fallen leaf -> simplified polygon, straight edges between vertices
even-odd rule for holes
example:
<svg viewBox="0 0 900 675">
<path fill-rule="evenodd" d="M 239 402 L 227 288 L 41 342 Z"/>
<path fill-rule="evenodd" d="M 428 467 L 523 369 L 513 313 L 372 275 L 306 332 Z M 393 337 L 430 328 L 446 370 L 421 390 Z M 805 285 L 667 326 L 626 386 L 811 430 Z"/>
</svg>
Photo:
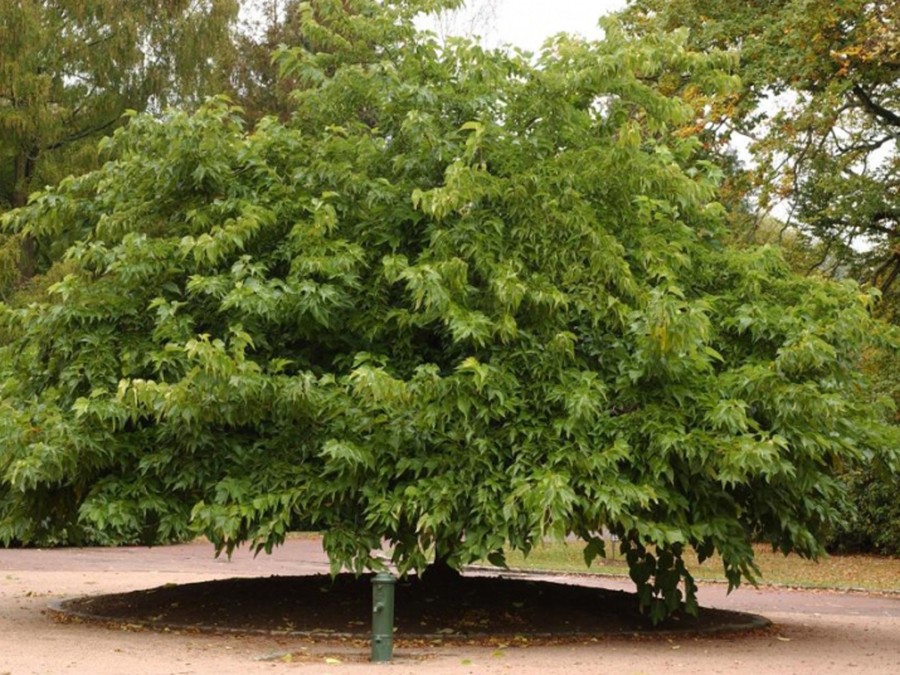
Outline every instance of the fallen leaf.
<svg viewBox="0 0 900 675">
<path fill-rule="evenodd" d="M 342 663 L 340 659 L 328 657 L 324 659 L 325 663 L 329 665 L 338 665 Z"/>
</svg>

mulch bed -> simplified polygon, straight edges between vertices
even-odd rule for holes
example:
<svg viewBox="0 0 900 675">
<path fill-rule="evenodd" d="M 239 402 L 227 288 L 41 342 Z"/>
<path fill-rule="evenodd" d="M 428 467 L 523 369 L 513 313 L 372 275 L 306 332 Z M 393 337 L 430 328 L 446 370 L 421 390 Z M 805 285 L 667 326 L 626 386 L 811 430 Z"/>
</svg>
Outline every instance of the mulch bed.
<svg viewBox="0 0 900 675">
<path fill-rule="evenodd" d="M 731 611 L 702 608 L 697 618 L 681 614 L 654 628 L 637 610 L 636 596 L 632 593 L 534 580 L 493 577 L 467 577 L 429 581 L 412 577 L 397 582 L 395 621 L 397 638 L 430 636 L 448 639 L 484 636 L 596 636 L 637 633 L 642 635 L 690 632 L 702 633 L 756 629 L 767 625 L 760 617 Z M 371 577 L 342 574 L 333 579 L 326 575 L 228 579 L 181 585 L 167 585 L 154 589 L 74 599 L 61 604 L 64 615 L 144 626 L 221 631 L 367 636 L 371 629 Z"/>
</svg>

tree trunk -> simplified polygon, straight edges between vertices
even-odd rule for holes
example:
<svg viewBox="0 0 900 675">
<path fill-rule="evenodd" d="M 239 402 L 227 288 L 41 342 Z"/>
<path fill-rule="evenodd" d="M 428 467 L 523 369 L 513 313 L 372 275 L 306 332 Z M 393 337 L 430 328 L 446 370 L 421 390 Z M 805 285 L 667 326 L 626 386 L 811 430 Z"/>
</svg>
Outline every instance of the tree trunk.
<svg viewBox="0 0 900 675">
<path fill-rule="evenodd" d="M 27 202 L 35 167 L 36 151 L 32 152 L 28 149 L 22 149 L 16 157 L 15 162 L 15 180 L 12 198 L 12 207 L 17 208 L 25 206 Z M 19 260 L 19 269 L 20 283 L 31 279 L 36 273 L 37 245 L 33 235 L 25 234 L 22 238 Z"/>
<path fill-rule="evenodd" d="M 423 583 L 451 584 L 457 582 L 461 579 L 461 573 L 449 564 L 450 551 L 436 547 L 435 559 L 426 569 L 423 575 Z"/>
</svg>

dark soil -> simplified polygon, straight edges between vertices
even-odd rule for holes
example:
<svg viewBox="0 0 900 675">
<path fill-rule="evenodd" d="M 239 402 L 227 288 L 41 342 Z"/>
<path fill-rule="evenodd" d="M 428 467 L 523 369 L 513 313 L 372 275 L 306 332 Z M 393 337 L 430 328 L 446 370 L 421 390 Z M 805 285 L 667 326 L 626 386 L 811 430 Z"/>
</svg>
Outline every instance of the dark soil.
<svg viewBox="0 0 900 675">
<path fill-rule="evenodd" d="M 697 618 L 681 614 L 654 628 L 637 610 L 636 596 L 631 593 L 541 581 L 492 577 L 469 577 L 427 580 L 414 577 L 397 582 L 395 620 L 397 637 L 437 636 L 443 638 L 462 638 L 482 636 L 595 636 L 626 633 L 704 632 L 758 628 L 766 624 L 761 618 L 739 612 L 702 608 Z M 80 598 L 62 603 L 66 614 L 129 624 L 222 631 L 341 634 L 364 637 L 370 633 L 372 585 L 370 576 L 275 576 L 264 578 L 237 578 L 182 585 L 168 585 L 144 591 Z"/>
</svg>

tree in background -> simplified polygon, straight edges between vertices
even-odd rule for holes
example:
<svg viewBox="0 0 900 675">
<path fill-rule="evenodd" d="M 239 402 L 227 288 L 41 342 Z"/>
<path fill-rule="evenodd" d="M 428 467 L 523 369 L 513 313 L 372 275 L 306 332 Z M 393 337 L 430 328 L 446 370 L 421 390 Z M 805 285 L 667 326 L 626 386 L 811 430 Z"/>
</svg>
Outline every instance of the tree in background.
<svg viewBox="0 0 900 675">
<path fill-rule="evenodd" d="M 858 362 L 872 332 L 868 297 L 856 285 L 794 276 L 774 249 L 729 249 L 716 187 L 721 174 L 694 133 L 703 110 L 658 88 L 661 81 L 704 99 L 731 91 L 730 56 L 689 50 L 683 33 L 631 40 L 612 22 L 601 43 L 557 36 L 534 64 L 520 55 L 486 50 L 462 38 L 441 43 L 413 27 L 413 17 L 440 2 L 320 1 L 300 9 L 301 44 L 278 54 L 281 70 L 297 83 L 290 125 L 267 117 L 248 134 L 235 108 L 215 99 L 194 115 L 137 116 L 104 145 L 111 160 L 97 171 L 64 182 L 7 218 L 19 232 L 50 238 L 76 228 L 86 233 L 65 255 L 66 274 L 42 302 L 19 308 L 0 305 L 0 540 L 8 543 L 157 542 L 201 532 L 227 553 L 243 543 L 268 552 L 296 527 L 321 529 L 332 564 L 360 571 L 382 565 L 375 553 L 386 539 L 399 572 L 422 571 L 432 561 L 455 568 L 485 558 L 502 565 L 504 548 L 527 552 L 546 536 L 582 538 L 587 562 L 603 552 L 602 529 L 617 534 L 644 607 L 656 621 L 680 607 L 696 611 L 695 587 L 683 553 L 720 554 L 732 587 L 755 575 L 751 540 L 761 537 L 784 550 L 815 558 L 843 497 L 837 471 L 897 450 L 897 430 L 880 422 L 886 402 L 862 401 Z"/>
<path fill-rule="evenodd" d="M 289 78 L 281 77 L 272 58 L 279 46 L 298 46 L 302 39 L 299 23 L 301 0 L 242 0 L 241 5 L 241 19 L 233 34 L 233 49 L 221 60 L 222 80 L 225 84 L 224 92 L 239 103 L 249 124 L 254 124 L 264 116 L 274 116 L 284 121 L 288 120 L 293 109 L 290 97 L 294 84 Z"/>
<path fill-rule="evenodd" d="M 900 290 L 900 58 L 900 4 L 893 2 L 810 0 L 774 0 L 754 3 L 743 0 L 633 0 L 625 16 L 632 30 L 640 33 L 689 27 L 689 44 L 696 49 L 740 49 L 741 91 L 718 107 L 716 131 L 726 138 L 734 131 L 751 137 L 754 166 L 747 177 L 737 180 L 740 194 L 753 196 L 757 224 L 774 204 L 786 200 L 789 212 L 784 228 L 796 228 L 808 236 L 817 253 L 809 268 L 834 276 L 853 276 L 891 295 Z"/>
<path fill-rule="evenodd" d="M 229 44 L 231 26 L 237 11 L 237 0 L 144 0 L 135 3 L 116 0 L 16 0 L 0 3 L 0 210 L 24 206 L 31 192 L 96 165 L 96 141 L 119 125 L 127 109 L 160 111 L 174 103 L 196 105 L 208 93 L 216 93 L 221 84 L 213 77 L 215 56 Z M 27 237 L 7 237 L 0 252 L 0 290 L 4 295 L 19 278 L 29 278 L 72 242 L 71 232 L 58 241 L 40 241 Z"/>
</svg>

